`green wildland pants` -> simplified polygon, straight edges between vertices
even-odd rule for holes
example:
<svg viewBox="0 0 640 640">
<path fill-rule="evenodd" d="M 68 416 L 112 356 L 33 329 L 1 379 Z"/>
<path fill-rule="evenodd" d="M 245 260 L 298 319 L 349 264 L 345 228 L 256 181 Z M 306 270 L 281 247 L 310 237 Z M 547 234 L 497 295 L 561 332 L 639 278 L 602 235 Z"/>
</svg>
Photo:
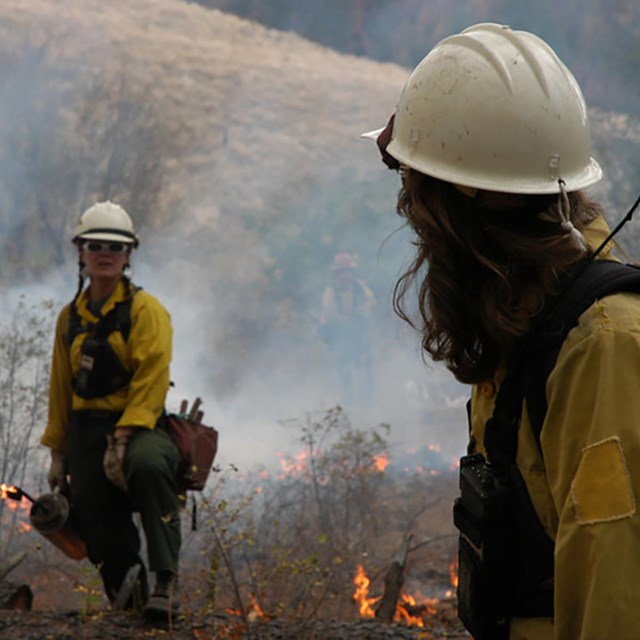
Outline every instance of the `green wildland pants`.
<svg viewBox="0 0 640 640">
<path fill-rule="evenodd" d="M 124 492 L 116 487 L 106 478 L 103 468 L 103 459 L 107 443 L 107 435 L 113 433 L 119 414 L 99 411 L 74 412 L 68 440 L 67 463 L 70 479 L 70 498 L 72 509 L 72 524 L 86 543 L 90 561 L 99 568 L 107 596 L 114 600 L 129 568 L 136 564 L 142 565 L 141 582 L 145 597 L 148 591 L 145 567 L 140 557 L 141 541 L 133 516 L 133 512 L 139 512 L 146 540 L 149 569 L 154 572 L 167 571 L 177 574 L 181 539 L 177 480 L 178 452 L 167 433 L 161 426 L 151 430 L 143 428 L 138 429 L 127 445 L 124 468 L 129 490 Z"/>
</svg>

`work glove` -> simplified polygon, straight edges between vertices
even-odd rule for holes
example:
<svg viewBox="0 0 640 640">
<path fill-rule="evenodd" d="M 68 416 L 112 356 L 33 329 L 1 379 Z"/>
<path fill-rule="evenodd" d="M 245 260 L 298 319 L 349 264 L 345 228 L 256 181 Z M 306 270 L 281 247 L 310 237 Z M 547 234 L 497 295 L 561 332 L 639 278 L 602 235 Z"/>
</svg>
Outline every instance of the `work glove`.
<svg viewBox="0 0 640 640">
<path fill-rule="evenodd" d="M 126 477 L 124 471 L 124 461 L 126 450 L 130 437 L 129 435 L 123 435 L 115 436 L 111 434 L 107 436 L 107 448 L 103 460 L 103 465 L 106 477 L 117 487 L 126 492 L 128 489 Z"/>
<path fill-rule="evenodd" d="M 65 455 L 62 451 L 51 450 L 51 462 L 47 477 L 47 481 L 52 491 L 57 487 L 63 494 L 67 488 L 66 466 Z"/>
</svg>

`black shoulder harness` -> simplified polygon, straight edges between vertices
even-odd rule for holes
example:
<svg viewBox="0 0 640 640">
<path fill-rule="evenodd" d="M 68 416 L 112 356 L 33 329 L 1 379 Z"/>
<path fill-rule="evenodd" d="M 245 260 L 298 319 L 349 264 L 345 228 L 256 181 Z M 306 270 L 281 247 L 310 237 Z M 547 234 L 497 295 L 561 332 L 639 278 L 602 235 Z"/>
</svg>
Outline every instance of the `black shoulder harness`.
<svg viewBox="0 0 640 640">
<path fill-rule="evenodd" d="M 138 289 L 131 287 L 130 293 L 124 301 L 117 303 L 111 311 L 104 316 L 100 315 L 97 322 L 83 326 L 74 302 L 70 307 L 69 323 L 67 333 L 67 342 L 69 349 L 77 336 L 85 334 L 82 340 L 80 367 L 77 376 L 73 379 L 72 384 L 75 393 L 82 398 L 104 397 L 126 386 L 132 378 L 132 373 L 125 368 L 108 340 L 109 335 L 118 330 L 127 344 L 131 328 L 131 308 L 133 297 Z"/>
<path fill-rule="evenodd" d="M 523 401 L 526 397 L 528 415 L 538 446 L 547 409 L 546 382 L 556 363 L 561 346 L 571 329 L 576 326 L 579 317 L 597 300 L 619 292 L 640 292 L 640 268 L 612 261 L 599 260 L 585 263 L 568 281 L 563 290 L 526 343 L 514 366 L 501 385 L 497 398 L 493 415 L 487 423 L 484 442 L 490 461 L 508 475 L 516 491 L 516 526 L 519 551 L 513 568 L 518 574 L 515 587 L 515 614 L 526 617 L 552 615 L 553 550 L 554 545 L 545 532 L 537 517 L 524 482 L 515 465 L 518 431 Z"/>
<path fill-rule="evenodd" d="M 95 336 L 106 337 L 117 330 L 121 333 L 125 344 L 128 340 L 131 327 L 131 307 L 135 293 L 141 288 L 139 287 L 132 287 L 131 294 L 124 300 L 116 304 L 112 310 L 105 316 L 101 316 L 98 321 L 89 327 L 83 328 L 80 317 L 73 302 L 70 306 L 70 314 L 67 335 L 67 345 L 70 347 L 76 337 L 82 333 L 89 330 L 95 332 Z"/>
<path fill-rule="evenodd" d="M 597 300 L 616 293 L 625 292 L 640 293 L 640 267 L 606 260 L 589 261 L 570 282 L 568 286 L 549 311 L 549 315 L 527 343 L 524 368 L 525 389 L 529 418 L 537 441 L 539 439 L 547 409 L 546 390 L 546 382 L 556 363 L 561 346 L 571 329 L 576 326 L 579 317 Z"/>
</svg>

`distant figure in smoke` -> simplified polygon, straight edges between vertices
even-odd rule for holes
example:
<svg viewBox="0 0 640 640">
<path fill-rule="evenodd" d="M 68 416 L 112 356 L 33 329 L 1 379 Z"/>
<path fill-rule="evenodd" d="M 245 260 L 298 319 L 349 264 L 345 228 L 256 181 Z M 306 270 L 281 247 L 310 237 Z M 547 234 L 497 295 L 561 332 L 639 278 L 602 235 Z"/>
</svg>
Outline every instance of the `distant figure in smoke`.
<svg viewBox="0 0 640 640">
<path fill-rule="evenodd" d="M 148 620 L 167 620 L 175 608 L 175 590 L 181 540 L 177 478 L 178 453 L 164 427 L 164 404 L 169 385 L 169 368 L 172 355 L 172 328 L 169 314 L 152 295 L 133 286 L 128 275 L 132 250 L 139 245 L 132 221 L 124 209 L 110 202 L 99 202 L 83 212 L 72 239 L 78 250 L 80 272 L 78 292 L 72 302 L 64 307 L 58 316 L 51 369 L 48 424 L 40 442 L 51 449 L 52 460 L 48 476 L 50 486 L 69 494 L 75 527 L 86 543 L 90 560 L 99 568 L 107 596 L 114 605 L 129 608 L 141 605 Z M 147 542 L 149 564 L 156 577 L 154 592 L 149 599 L 146 572 L 140 553 L 141 541 L 131 516 L 139 511 Z M 90 285 L 84 289 L 85 277 Z"/>
<path fill-rule="evenodd" d="M 364 135 L 376 140 L 386 166 L 398 170 L 402 182 L 396 209 L 414 231 L 415 258 L 394 291 L 396 310 L 419 329 L 425 354 L 446 364 L 459 381 L 471 384 L 469 455 L 460 460 L 461 495 L 454 508 L 456 528 L 460 529 L 458 611 L 475 640 L 637 640 L 640 622 L 640 464 L 640 396 L 636 377 L 640 360 L 640 300 L 637 268 L 620 264 L 601 206 L 583 191 L 600 180 L 603 172 L 591 153 L 588 111 L 577 81 L 548 44 L 533 34 L 496 24 L 478 24 L 439 42 L 411 73 L 398 100 L 395 114 L 384 129 Z M 409 318 L 407 301 L 416 290 L 419 316 Z"/>
<path fill-rule="evenodd" d="M 374 294 L 362 279 L 356 277 L 355 273 L 357 266 L 355 258 L 350 253 L 339 253 L 334 257 L 330 270 L 331 281 L 324 290 L 322 298 L 322 313 L 319 326 L 320 335 L 334 356 L 344 403 L 350 405 L 355 402 L 369 403 L 373 395 L 374 386 L 370 332 L 370 320 L 371 312 L 376 303 Z"/>
</svg>

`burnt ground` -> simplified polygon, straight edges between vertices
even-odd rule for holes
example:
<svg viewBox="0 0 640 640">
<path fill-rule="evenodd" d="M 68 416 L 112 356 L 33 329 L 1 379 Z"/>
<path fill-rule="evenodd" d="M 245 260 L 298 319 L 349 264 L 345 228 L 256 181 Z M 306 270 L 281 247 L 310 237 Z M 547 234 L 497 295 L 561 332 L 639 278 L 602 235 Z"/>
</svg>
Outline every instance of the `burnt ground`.
<svg viewBox="0 0 640 640">
<path fill-rule="evenodd" d="M 104 611 L 85 616 L 79 611 L 42 610 L 28 611 L 0 611 L 0 637 L 9 640 L 126 640 L 156 638 L 176 640 L 212 640 L 216 639 L 243 640 L 412 640 L 469 639 L 457 620 L 455 603 L 452 599 L 439 602 L 437 613 L 430 617 L 425 627 L 407 626 L 396 623 L 384 624 L 372 619 L 366 619 L 353 622 L 276 620 L 245 622 L 235 616 L 217 615 L 193 617 L 185 616 L 179 617 L 171 626 L 157 627 L 149 626 L 136 615 L 120 612 Z"/>
<path fill-rule="evenodd" d="M 182 562 L 180 597 L 181 613 L 170 627 L 150 627 L 137 615 L 110 610 L 95 569 L 84 561 L 79 564 L 67 558 L 33 531 L 18 533 L 22 547 L 28 551 L 27 559 L 11 573 L 9 582 L 0 581 L 0 640 L 133 640 L 152 638 L 183 640 L 411 640 L 470 639 L 458 620 L 450 566 L 457 546 L 451 519 L 450 505 L 458 486 L 455 474 L 430 477 L 426 474 L 391 486 L 385 508 L 385 531 L 396 532 L 393 537 L 378 536 L 367 558 L 360 553 L 345 554 L 345 583 L 337 582 L 335 601 L 325 597 L 307 598 L 309 605 L 294 612 L 288 605 L 294 601 L 276 580 L 267 581 L 260 602 L 262 609 L 249 607 L 250 593 L 241 593 L 246 617 L 230 608 L 235 601 L 224 571 L 217 572 L 215 597 L 208 596 L 198 575 L 203 571 L 206 578 L 211 555 L 200 555 L 187 537 Z M 364 557 L 366 573 L 371 578 L 368 599 L 379 599 L 385 592 L 386 576 L 392 561 L 398 557 L 399 544 L 410 530 L 413 535 L 401 593 L 416 596 L 412 604 L 407 605 L 406 613 L 423 626 L 394 623 L 388 624 L 376 619 L 359 617 L 354 598 L 353 569 Z M 32 594 L 31 601 L 9 609 L 10 596 L 21 586 Z M 286 580 L 315 580 L 318 574 L 312 573 L 298 576 L 286 571 Z M 276 612 L 267 620 L 261 610 L 274 612 L 291 611 L 291 618 Z M 194 535 L 209 536 L 209 531 L 203 526 Z M 399 516 L 389 505 L 404 509 Z M 235 577 L 244 577 L 239 568 Z"/>
</svg>

